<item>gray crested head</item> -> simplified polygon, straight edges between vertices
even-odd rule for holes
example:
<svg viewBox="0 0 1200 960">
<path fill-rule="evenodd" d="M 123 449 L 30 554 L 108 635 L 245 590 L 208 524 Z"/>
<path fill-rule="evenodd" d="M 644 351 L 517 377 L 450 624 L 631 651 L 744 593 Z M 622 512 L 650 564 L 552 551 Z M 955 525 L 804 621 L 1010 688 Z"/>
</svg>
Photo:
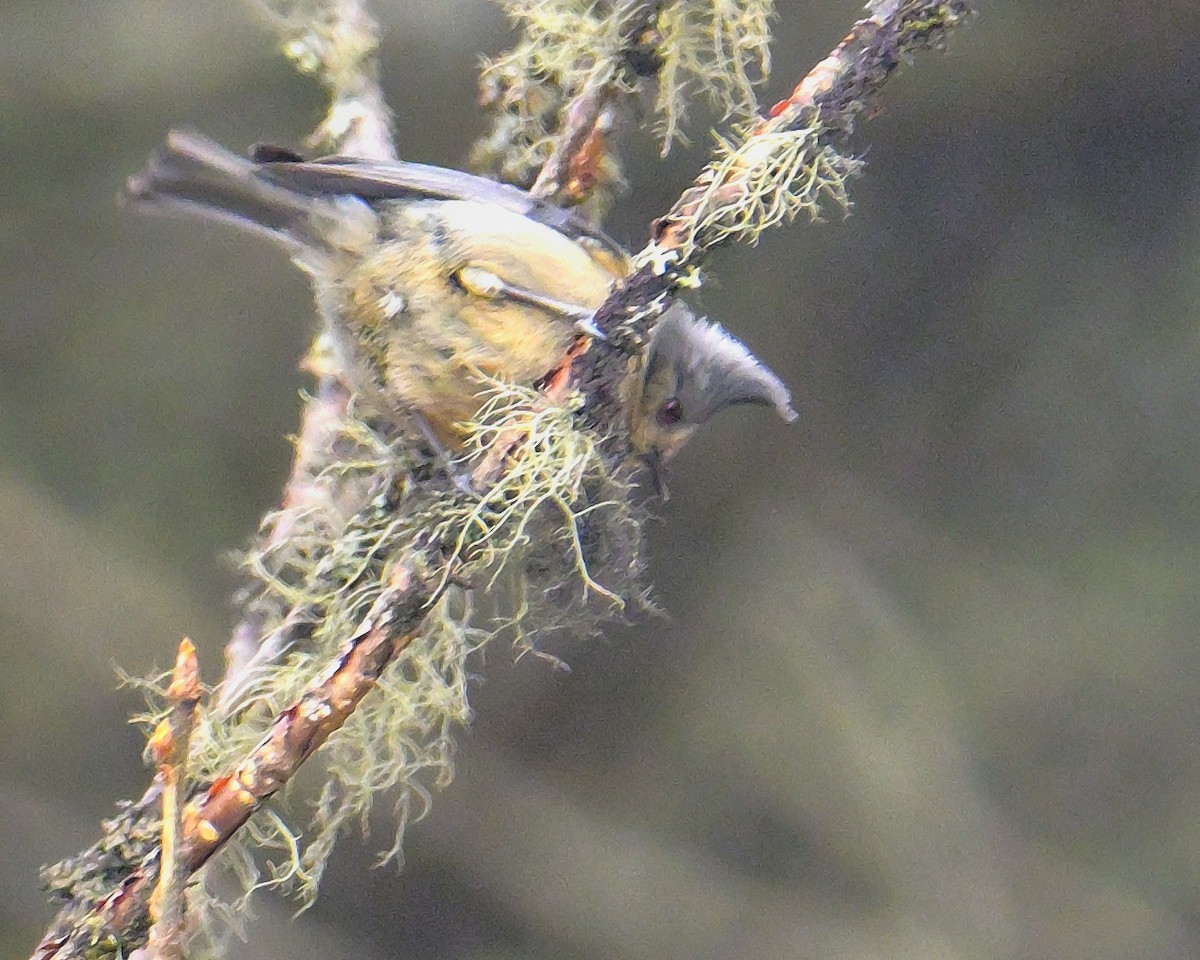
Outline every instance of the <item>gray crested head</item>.
<svg viewBox="0 0 1200 960">
<path fill-rule="evenodd" d="M 646 377 L 650 377 L 668 366 L 673 370 L 679 405 L 685 419 L 694 424 L 703 423 L 731 405 L 749 404 L 771 407 L 788 423 L 798 417 L 790 404 L 790 394 L 783 382 L 720 324 L 696 317 L 686 305 L 677 300 L 663 315 L 653 333 L 647 360 Z"/>
</svg>

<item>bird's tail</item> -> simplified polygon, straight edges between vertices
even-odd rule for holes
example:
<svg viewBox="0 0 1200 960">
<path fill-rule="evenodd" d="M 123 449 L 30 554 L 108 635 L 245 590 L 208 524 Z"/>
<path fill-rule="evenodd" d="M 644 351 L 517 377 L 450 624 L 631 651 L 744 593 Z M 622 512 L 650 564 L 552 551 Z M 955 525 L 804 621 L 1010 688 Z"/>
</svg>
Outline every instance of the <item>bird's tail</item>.
<svg viewBox="0 0 1200 960">
<path fill-rule="evenodd" d="M 142 172 L 128 179 L 123 199 L 131 209 L 147 212 L 176 213 L 229 222 L 240 228 L 264 234 L 296 253 L 305 250 L 322 250 L 337 244 L 338 226 L 345 226 L 350 212 L 345 205 L 352 202 L 365 217 L 367 208 L 361 203 L 302 194 L 262 178 L 255 163 L 192 131 L 172 131 L 148 160 Z"/>
</svg>

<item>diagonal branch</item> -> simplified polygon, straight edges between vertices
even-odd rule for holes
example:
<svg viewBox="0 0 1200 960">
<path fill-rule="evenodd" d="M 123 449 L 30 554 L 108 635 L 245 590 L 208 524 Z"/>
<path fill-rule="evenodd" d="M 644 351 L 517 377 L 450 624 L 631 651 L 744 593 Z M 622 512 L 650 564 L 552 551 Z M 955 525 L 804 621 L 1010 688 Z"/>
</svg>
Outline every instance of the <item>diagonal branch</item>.
<svg viewBox="0 0 1200 960">
<path fill-rule="evenodd" d="M 948 32 L 972 12 L 968 0 L 872 0 L 867 5 L 868 16 L 857 21 L 838 46 L 802 78 L 789 96 L 745 127 L 737 141 L 726 142 L 664 217 L 653 222 L 651 242 L 634 257 L 634 270 L 595 313 L 592 321 L 607 339 L 575 360 L 575 376 L 589 396 L 591 415 L 602 421 L 616 415 L 619 399 L 614 388 L 630 356 L 640 352 L 670 296 L 683 287 L 696 285 L 697 271 L 710 252 L 734 239 L 754 243 L 762 232 L 805 211 L 817 219 L 822 201 L 849 207 L 846 180 L 860 169 L 859 161 L 841 154 L 835 147 L 853 130 L 856 117 L 869 107 L 886 81 L 917 51 L 941 47 Z"/>
<path fill-rule="evenodd" d="M 868 16 L 856 22 L 842 42 L 800 81 L 789 96 L 747 126 L 737 140 L 725 144 L 665 216 L 654 222 L 651 242 L 635 258 L 635 271 L 596 313 L 595 324 L 620 343 L 630 335 L 645 335 L 646 317 L 630 327 L 625 324 L 678 288 L 690 284 L 692 275 L 711 251 L 733 240 L 754 242 L 763 231 L 804 211 L 817 217 L 822 199 L 846 207 L 845 179 L 857 171 L 859 163 L 838 153 L 835 146 L 853 130 L 855 119 L 870 105 L 886 81 L 918 50 L 941 47 L 948 31 L 971 13 L 968 0 L 873 0 L 867 5 Z"/>
<path fill-rule="evenodd" d="M 855 172 L 856 163 L 847 168 L 834 149 L 837 141 L 852 133 L 856 117 L 869 107 L 885 81 L 917 50 L 940 46 L 949 30 L 969 13 L 967 0 L 931 3 L 926 0 L 874 0 L 868 6 L 869 16 L 858 21 L 839 45 L 801 80 L 791 94 L 750 125 L 741 143 L 726 145 L 664 217 L 655 223 L 652 246 L 641 254 L 646 263 L 671 255 L 674 270 L 691 268 L 711 249 L 729 240 L 755 240 L 761 231 L 805 209 L 815 216 L 821 193 L 845 207 L 844 175 Z"/>
<path fill-rule="evenodd" d="M 334 660 L 311 683 L 299 699 L 277 717 L 258 745 L 231 771 L 190 802 L 184 812 L 179 861 L 181 881 L 199 869 L 288 781 L 357 707 L 386 668 L 420 632 L 427 613 L 440 597 L 440 587 L 424 576 L 425 558 L 414 555 L 398 560 L 386 586 L 354 636 L 347 640 Z M 159 850 L 155 849 L 83 918 L 76 918 L 64 929 L 54 927 L 35 950 L 32 960 L 80 956 L 90 945 L 102 941 L 124 943 L 146 928 L 152 892 L 160 870 Z"/>
<path fill-rule="evenodd" d="M 597 312 L 595 321 L 609 339 L 575 351 L 545 384 L 549 394 L 565 390 L 573 381 L 590 394 L 590 415 L 601 424 L 621 415 L 616 390 L 630 351 L 643 344 L 659 308 L 673 291 L 685 283 L 710 251 L 731 240 L 754 240 L 761 231 L 804 210 L 815 215 L 819 199 L 846 203 L 843 182 L 857 165 L 837 152 L 834 144 L 851 131 L 855 119 L 910 53 L 939 45 L 947 31 L 969 12 L 965 0 L 936 3 L 917 0 L 874 0 L 840 45 L 796 86 L 791 95 L 757 120 L 707 166 L 669 212 L 655 224 L 652 243 L 637 256 L 637 269 Z M 447 580 L 425 575 L 437 566 L 435 544 L 393 563 L 385 588 L 356 632 L 298 700 L 274 719 L 266 736 L 235 768 L 190 802 L 184 817 L 182 851 L 186 873 L 200 869 L 354 712 L 388 664 L 418 635 Z M 96 942 L 125 945 L 144 935 L 149 900 L 159 869 L 159 846 L 147 840 L 143 860 L 82 916 L 64 915 L 37 948 L 35 960 L 72 956 Z M 302 485 L 322 459 L 319 431 L 342 398 L 336 392 L 325 400 L 333 406 L 306 416 L 305 429 L 284 503 L 304 493 Z M 135 825 L 153 801 L 150 796 L 126 813 L 121 826 Z M 503 472 L 506 458 L 488 456 L 484 470 L 488 479 Z"/>
<path fill-rule="evenodd" d="M 617 15 L 621 43 L 611 60 L 596 64 L 592 76 L 562 112 L 563 129 L 559 133 L 550 156 L 543 165 L 530 191 L 534 195 L 562 204 L 578 204 L 587 199 L 603 178 L 607 149 L 605 141 L 611 121 L 610 105 L 621 95 L 631 96 L 637 87 L 625 81 L 626 73 L 637 75 L 657 69 L 657 61 L 647 44 L 662 5 L 662 0 L 624 0 Z"/>
</svg>

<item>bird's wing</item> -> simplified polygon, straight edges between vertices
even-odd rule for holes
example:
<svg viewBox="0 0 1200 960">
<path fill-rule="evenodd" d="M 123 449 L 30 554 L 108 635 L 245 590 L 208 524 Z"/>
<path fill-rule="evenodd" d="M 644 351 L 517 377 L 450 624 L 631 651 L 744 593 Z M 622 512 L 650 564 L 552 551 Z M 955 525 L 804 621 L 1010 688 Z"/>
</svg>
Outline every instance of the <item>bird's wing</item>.
<svg viewBox="0 0 1200 960">
<path fill-rule="evenodd" d="M 617 243 L 586 220 L 513 186 L 468 173 L 430 165 L 401 161 L 379 161 L 337 156 L 307 161 L 285 149 L 259 146 L 253 153 L 258 175 L 271 182 L 306 195 L 355 195 L 366 201 L 436 199 L 472 201 L 491 204 L 521 215 L 550 227 L 572 239 L 588 238 L 605 246 L 617 257 L 625 256 Z"/>
</svg>

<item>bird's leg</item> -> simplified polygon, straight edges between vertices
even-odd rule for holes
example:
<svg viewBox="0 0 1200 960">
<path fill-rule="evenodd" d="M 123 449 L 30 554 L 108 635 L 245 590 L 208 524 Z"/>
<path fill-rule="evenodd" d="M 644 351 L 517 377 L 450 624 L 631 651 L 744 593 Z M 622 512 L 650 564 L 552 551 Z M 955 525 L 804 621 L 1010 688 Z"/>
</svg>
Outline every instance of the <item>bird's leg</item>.
<svg viewBox="0 0 1200 960">
<path fill-rule="evenodd" d="M 540 308 L 572 320 L 578 331 L 596 339 L 605 340 L 605 336 L 593 322 L 594 311 L 581 306 L 545 296 L 508 282 L 491 272 L 479 267 L 468 266 L 460 269 L 457 274 L 458 282 L 470 293 L 485 299 L 508 299 Z"/>
<path fill-rule="evenodd" d="M 466 494 L 474 496 L 477 492 L 471 482 L 469 473 L 460 472 L 455 465 L 455 460 L 450 451 L 439 438 L 427 417 L 419 411 L 413 410 L 410 414 L 412 421 L 432 451 L 438 468 L 444 471 L 457 489 Z"/>
</svg>

